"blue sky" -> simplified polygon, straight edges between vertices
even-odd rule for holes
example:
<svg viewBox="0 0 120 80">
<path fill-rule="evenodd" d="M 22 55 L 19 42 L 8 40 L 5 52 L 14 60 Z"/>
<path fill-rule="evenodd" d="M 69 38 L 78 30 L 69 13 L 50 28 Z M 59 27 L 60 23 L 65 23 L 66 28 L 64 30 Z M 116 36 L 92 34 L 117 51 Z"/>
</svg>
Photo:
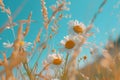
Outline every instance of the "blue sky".
<svg viewBox="0 0 120 80">
<path fill-rule="evenodd" d="M 87 41 L 94 42 L 95 42 L 98 46 L 101 42 L 105 44 L 109 36 L 109 35 L 113 35 L 114 39 L 120 32 L 120 21 L 119 17 L 120 12 L 120 8 L 119 6 L 120 0 L 108 0 L 108 1 L 104 7 L 102 13 L 100 13 L 94 23 L 95 27 L 91 30 L 96 33 L 95 34 L 96 37 L 92 37 Z M 69 14 L 73 16 L 72 17 L 68 19 L 63 18 L 59 23 L 61 27 L 60 26 L 59 32 L 56 36 L 51 42 L 51 44 L 53 44 L 55 48 L 59 48 L 57 47 L 57 43 L 58 45 L 61 39 L 62 40 L 65 35 L 67 35 L 68 23 L 69 20 L 79 20 L 79 21 L 84 23 L 87 27 L 89 25 L 90 21 L 95 13 L 98 9 L 99 5 L 101 4 L 103 0 L 71 0 L 71 5 L 67 7 L 70 7 L 70 11 L 66 12 L 65 13 L 65 14 Z M 30 12 L 31 10 L 33 14 L 32 19 L 37 21 L 36 23 L 32 23 L 31 26 L 30 31 L 28 35 L 25 39 L 25 41 L 28 41 L 33 42 L 40 28 L 43 28 L 43 20 L 41 12 L 41 5 L 40 0 L 7 0 L 3 0 L 7 8 L 8 7 L 11 9 L 12 15 L 16 14 L 15 18 L 12 20 L 15 21 L 15 22 L 21 19 L 26 19 Z M 0 40 L 0 51 L 3 50 L 5 50 L 2 45 L 2 43 L 7 41 L 8 39 L 11 43 L 14 39 L 12 33 L 10 30 L 3 30 L 5 31 L 0 34 L 0 38 L 2 38 L 2 40 Z M 46 1 L 46 5 L 48 9 L 49 16 L 49 18 L 52 13 L 51 8 L 50 10 L 49 6 L 55 4 L 55 1 L 57 0 L 44 0 Z M 7 18 L 6 14 L 5 14 L 0 11 L 0 27 L 4 25 L 4 24 L 7 20 Z M 83 52 L 81 55 L 81 56 L 86 54 L 83 53 L 85 53 L 88 55 L 87 51 L 83 51 Z M 96 32 L 96 28 L 99 28 L 100 30 L 100 32 Z M 19 26 L 15 27 L 15 32 L 17 31 L 18 27 Z M 18 9 L 21 9 L 19 13 L 18 10 Z M 43 58 L 46 56 L 44 55 L 42 56 L 45 56 L 41 58 Z M 44 34 L 41 35 L 44 36 Z M 111 31 L 113 30 L 114 32 Z M 1 59 L 1 55 L 0 57 Z"/>
</svg>

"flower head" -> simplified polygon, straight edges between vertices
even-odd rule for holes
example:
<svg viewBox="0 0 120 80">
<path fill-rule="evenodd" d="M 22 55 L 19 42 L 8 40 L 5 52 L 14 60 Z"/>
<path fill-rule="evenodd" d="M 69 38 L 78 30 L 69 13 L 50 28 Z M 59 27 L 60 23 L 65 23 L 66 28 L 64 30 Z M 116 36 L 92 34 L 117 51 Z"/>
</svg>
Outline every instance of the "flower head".
<svg viewBox="0 0 120 80">
<path fill-rule="evenodd" d="M 70 49 L 71 49 L 75 46 L 75 42 L 72 40 L 68 40 L 67 42 L 66 40 L 65 47 L 65 48 Z"/>
<path fill-rule="evenodd" d="M 33 47 L 31 45 L 33 44 L 30 42 L 23 42 L 25 41 L 21 42 L 21 44 L 25 50 L 26 49 L 29 47 Z"/>
<path fill-rule="evenodd" d="M 26 49 L 32 45 L 32 43 L 30 42 L 19 41 L 18 45 L 23 48 Z M 8 41 L 9 42 L 4 42 L 3 45 L 5 48 L 12 48 L 13 47 L 13 43 L 11 43 Z"/>
<path fill-rule="evenodd" d="M 6 48 L 12 48 L 13 44 L 14 43 L 10 43 L 9 41 L 7 42 L 3 42 L 3 46 Z"/>
<path fill-rule="evenodd" d="M 25 44 L 25 42 L 24 41 L 20 41 L 19 44 L 20 46 L 24 46 Z"/>
<path fill-rule="evenodd" d="M 87 56 L 86 55 L 82 57 L 84 58 L 82 59 L 87 60 Z"/>
<path fill-rule="evenodd" d="M 50 64 L 51 68 L 57 67 L 61 67 L 63 63 L 63 60 L 60 54 L 49 54 L 47 59 L 46 62 L 48 64 Z"/>
<path fill-rule="evenodd" d="M 70 33 L 72 32 L 74 34 L 83 34 L 85 31 L 85 25 L 83 23 L 79 22 L 76 20 L 74 21 L 72 20 L 68 23 L 70 28 L 69 27 L 70 31 L 69 29 Z"/>
<path fill-rule="evenodd" d="M 81 44 L 82 40 L 79 36 L 70 35 L 66 36 L 63 38 L 65 39 L 60 42 L 61 43 L 63 48 L 62 49 L 63 51 L 67 51 L 67 53 L 70 53 L 74 51 L 75 50 L 80 49 Z"/>
</svg>

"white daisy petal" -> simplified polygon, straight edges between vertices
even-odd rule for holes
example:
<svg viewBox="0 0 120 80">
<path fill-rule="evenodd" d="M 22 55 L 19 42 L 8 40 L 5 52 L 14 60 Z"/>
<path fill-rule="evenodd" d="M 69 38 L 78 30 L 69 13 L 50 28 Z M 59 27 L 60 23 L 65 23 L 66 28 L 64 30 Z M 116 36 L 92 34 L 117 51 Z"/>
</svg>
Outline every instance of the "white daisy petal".
<svg viewBox="0 0 120 80">
<path fill-rule="evenodd" d="M 3 41 L 3 46 L 6 48 L 12 48 L 13 44 L 14 43 L 4 42 Z"/>
<path fill-rule="evenodd" d="M 76 50 L 80 49 L 82 44 L 84 44 L 86 40 L 85 39 L 83 36 L 77 35 L 78 36 L 72 35 L 68 35 L 70 36 L 64 37 L 65 39 L 60 42 L 64 42 L 64 44 L 62 44 L 62 48 L 61 51 L 64 51 L 68 53 L 72 53 L 75 49 Z"/>
<path fill-rule="evenodd" d="M 68 24 L 69 26 L 69 30 L 70 32 L 68 33 L 73 34 L 81 34 L 85 33 L 86 26 L 81 22 L 80 22 L 77 20 L 71 20 L 71 22 L 70 20 Z"/>
<path fill-rule="evenodd" d="M 46 58 L 46 63 L 49 64 L 50 64 L 50 68 L 60 68 L 63 64 L 64 60 L 63 60 L 61 55 L 56 53 L 54 54 L 49 54 L 47 60 Z"/>
</svg>

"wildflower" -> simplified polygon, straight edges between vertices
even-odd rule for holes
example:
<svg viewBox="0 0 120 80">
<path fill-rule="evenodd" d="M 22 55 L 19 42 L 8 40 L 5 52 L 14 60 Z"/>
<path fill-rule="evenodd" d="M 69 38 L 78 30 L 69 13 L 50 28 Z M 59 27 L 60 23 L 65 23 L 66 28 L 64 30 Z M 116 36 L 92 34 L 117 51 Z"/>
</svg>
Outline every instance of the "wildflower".
<svg viewBox="0 0 120 80">
<path fill-rule="evenodd" d="M 70 31 L 70 34 L 72 31 L 72 34 L 83 34 L 85 31 L 85 25 L 83 23 L 76 21 L 78 20 L 73 21 L 73 20 L 68 23 L 70 28 L 69 27 Z"/>
<path fill-rule="evenodd" d="M 71 35 L 63 37 L 66 39 L 64 40 L 63 40 L 60 42 L 63 46 L 63 51 L 69 52 L 68 53 L 73 51 L 77 49 L 80 49 L 82 39 L 78 38 L 78 36 L 74 36 Z"/>
<path fill-rule="evenodd" d="M 86 60 L 87 58 L 87 56 L 83 56 L 83 59 Z"/>
<path fill-rule="evenodd" d="M 20 46 L 24 46 L 24 41 L 20 41 L 19 44 Z"/>
<path fill-rule="evenodd" d="M 56 65 L 60 65 L 62 61 L 60 58 L 57 58 L 53 60 L 53 64 Z"/>
<path fill-rule="evenodd" d="M 75 42 L 72 40 L 68 40 L 65 44 L 65 48 L 70 49 L 74 47 L 75 46 Z"/>
<path fill-rule="evenodd" d="M 13 44 L 14 43 L 10 43 L 9 41 L 7 42 L 3 42 L 3 46 L 6 48 L 12 48 Z"/>
<path fill-rule="evenodd" d="M 47 64 L 51 64 L 51 68 L 54 67 L 61 67 L 63 63 L 63 60 L 60 54 L 52 54 L 48 55 L 48 57 L 46 61 Z"/>
<path fill-rule="evenodd" d="M 31 42 L 27 42 L 21 41 L 18 43 L 19 46 L 25 49 L 26 49 L 33 44 Z M 12 48 L 14 46 L 12 42 L 11 44 L 8 40 L 8 42 L 3 42 L 3 46 L 6 48 Z"/>
<path fill-rule="evenodd" d="M 27 42 L 21 41 L 20 40 L 19 45 L 25 49 L 25 50 L 33 44 L 31 42 Z"/>
</svg>

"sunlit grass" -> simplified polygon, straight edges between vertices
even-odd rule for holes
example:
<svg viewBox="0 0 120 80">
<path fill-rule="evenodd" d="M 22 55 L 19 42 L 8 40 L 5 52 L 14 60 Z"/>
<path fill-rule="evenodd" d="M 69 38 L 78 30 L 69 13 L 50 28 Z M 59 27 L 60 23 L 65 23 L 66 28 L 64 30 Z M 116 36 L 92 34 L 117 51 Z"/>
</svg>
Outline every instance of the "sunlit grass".
<svg viewBox="0 0 120 80">
<path fill-rule="evenodd" d="M 41 11 L 43 18 L 43 23 L 44 27 L 40 28 L 38 34 L 34 36 L 37 37 L 32 41 L 34 42 L 26 42 L 25 40 L 26 36 L 30 36 L 27 34 L 30 33 L 30 27 L 31 23 L 35 23 L 36 21 L 32 19 L 32 10 L 30 13 L 27 18 L 27 19 L 20 20 L 15 22 L 13 22 L 12 12 L 11 12 L 10 8 L 6 8 L 6 7 L 2 0 L 0 0 L 0 9 L 3 13 L 7 15 L 8 19 L 8 23 L 4 26 L 0 28 L 0 34 L 2 34 L 3 33 L 5 29 L 12 30 L 12 35 L 14 36 L 14 40 L 11 44 L 8 40 L 8 42 L 4 42 L 3 45 L 7 51 L 7 49 L 12 49 L 12 52 L 9 58 L 7 55 L 6 51 L 1 51 L 3 58 L 0 62 L 0 66 L 4 67 L 0 71 L 0 80 L 120 80 L 119 73 L 120 75 L 120 39 L 116 40 L 117 41 L 112 40 L 108 40 L 108 43 L 104 48 L 98 45 L 98 46 L 91 42 L 88 42 L 89 37 L 93 36 L 95 33 L 91 32 L 91 30 L 94 26 L 93 27 L 94 22 L 97 18 L 98 15 L 102 12 L 102 8 L 103 8 L 107 1 L 108 0 L 103 0 L 103 1 L 98 8 L 98 9 L 90 21 L 90 24 L 87 26 L 83 23 L 77 20 L 71 20 L 67 23 L 69 28 L 68 31 L 69 34 L 67 35 L 62 39 L 61 40 L 59 49 L 51 49 L 50 46 L 49 41 L 54 38 L 55 38 L 57 34 L 59 29 L 58 22 L 65 18 L 70 18 L 70 16 L 65 16 L 63 12 L 65 11 L 69 11 L 68 5 L 70 5 L 70 3 L 65 0 L 61 0 L 61 1 L 58 0 L 56 4 L 49 7 L 51 8 L 53 13 L 50 17 L 48 17 L 49 11 L 48 13 L 48 9 L 46 6 L 47 0 L 45 3 L 45 0 L 40 0 L 41 4 Z M 95 58 L 94 62 L 90 64 L 86 64 L 86 66 L 82 68 L 79 67 L 81 62 L 88 63 L 89 61 L 88 55 L 80 56 L 79 56 L 82 50 L 83 46 L 89 49 L 90 49 L 90 55 L 94 58 L 95 56 Z M 46 53 L 44 52 L 46 51 L 48 52 L 46 57 L 42 61 L 41 60 L 42 55 Z M 41 40 L 41 35 L 44 33 L 45 34 L 44 41 Z M 14 32 L 14 27 L 17 26 L 18 28 L 17 33 Z M 99 54 L 100 51 L 102 55 L 98 56 L 95 54 Z M 38 66 L 40 61 L 41 61 L 42 65 Z M 33 64 L 32 61 L 34 59 L 36 60 Z M 32 66 L 32 67 L 28 64 L 32 63 Z M 53 25 L 52 27 L 49 25 Z"/>
</svg>

